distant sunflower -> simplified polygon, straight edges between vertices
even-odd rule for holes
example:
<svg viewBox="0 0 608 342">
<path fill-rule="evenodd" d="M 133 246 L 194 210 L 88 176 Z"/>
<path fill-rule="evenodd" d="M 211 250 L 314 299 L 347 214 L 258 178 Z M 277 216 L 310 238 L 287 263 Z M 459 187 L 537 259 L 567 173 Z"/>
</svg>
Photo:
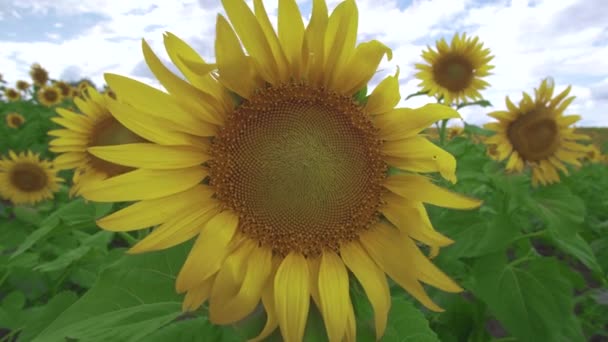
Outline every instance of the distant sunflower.
<svg viewBox="0 0 608 342">
<path fill-rule="evenodd" d="M 92 84 L 88 81 L 86 80 L 82 80 L 77 86 L 77 87 L 81 94 L 85 92 L 87 88 L 94 88 Z"/>
<path fill-rule="evenodd" d="M 483 98 L 479 91 L 485 89 L 489 84 L 481 78 L 488 75 L 489 71 L 495 67 L 488 64 L 493 58 L 489 49 L 483 49 L 483 43 L 480 43 L 478 37 L 467 37 L 464 32 L 461 36 L 455 34 L 449 46 L 444 38 L 436 42 L 437 51 L 427 46 L 427 50 L 422 52 L 422 57 L 429 64 L 415 64 L 416 69 L 420 70 L 415 76 L 422 81 L 419 85 L 424 91 L 428 91 L 430 96 L 443 97 L 445 104 L 464 102 L 468 98 L 475 100 Z"/>
<path fill-rule="evenodd" d="M 8 100 L 11 102 L 19 101 L 21 99 L 21 95 L 16 89 L 12 88 L 5 88 L 4 91 L 4 93 Z"/>
<path fill-rule="evenodd" d="M 568 175 L 568 171 L 563 162 L 580 166 L 579 160 L 588 152 L 589 148 L 576 142 L 576 140 L 589 140 L 588 136 L 575 133 L 570 126 L 582 118 L 578 115 L 563 116 L 565 110 L 575 97 L 566 98 L 570 91 L 570 86 L 558 95 L 553 98 L 554 84 L 552 79 L 544 79 L 539 88 L 535 90 L 535 99 L 525 92 L 518 106 L 514 105 L 507 96 L 506 101 L 507 111 L 498 111 L 487 114 L 499 122 L 488 123 L 483 127 L 496 132 L 494 136 L 487 138 L 485 143 L 491 145 L 497 145 L 498 160 L 508 159 L 506 170 L 521 172 L 527 164 L 532 169 L 532 181 L 533 185 L 554 183 L 559 181 L 558 169 Z"/>
<path fill-rule="evenodd" d="M 599 163 L 603 161 L 604 161 L 605 157 L 603 156 L 601 151 L 599 147 L 595 145 L 588 145 L 589 149 L 584 158 L 593 163 Z"/>
<path fill-rule="evenodd" d="M 36 63 L 31 66 L 30 72 L 30 76 L 32 79 L 35 85 L 39 86 L 37 87 L 42 87 L 46 85 L 49 79 L 49 76 L 47 71 L 38 64 Z"/>
<path fill-rule="evenodd" d="M 143 41 L 143 54 L 148 66 L 169 94 L 119 75 L 106 74 L 106 81 L 119 95 L 120 101 L 107 99 L 108 107 L 119 121 L 151 142 L 87 148 L 87 151 L 100 158 L 137 169 L 83 188 L 81 194 L 89 200 L 102 202 L 133 201 L 138 202 L 98 221 L 103 229 L 125 231 L 157 226 L 155 230 L 131 249 L 133 253 L 165 249 L 197 236 L 192 249 L 176 280 L 179 293 L 186 293 L 183 310 L 195 310 L 208 299 L 210 321 L 225 325 L 244 319 L 262 300 L 268 320 L 258 339 L 263 339 L 279 326 L 284 341 L 301 342 L 309 311 L 310 296 L 321 312 L 330 341 L 355 340 L 356 323 L 349 293 L 349 271 L 359 280 L 374 310 L 377 338 L 384 334 L 391 301 L 385 273 L 434 312 L 442 310 L 427 296 L 421 282 L 452 293 L 463 290 L 429 261 L 414 241 L 430 246 L 433 253 L 453 242 L 433 229 L 423 203 L 453 208 L 476 208 L 481 202 L 444 190 L 419 173 L 436 172 L 454 183 L 456 159 L 418 133 L 438 120 L 458 117 L 457 112 L 447 106 L 431 104 L 418 109 L 393 108 L 400 101 L 398 77 L 390 76 L 380 82 L 363 104 L 353 98 L 376 73 L 380 61 L 392 51 L 376 40 L 356 45 L 358 12 L 354 0 L 339 3 L 329 18 L 325 0 L 314 1 L 308 28 L 294 0 L 279 1 L 278 37 L 260 0 L 255 0 L 255 15 L 243 0 L 222 1 L 230 22 L 221 15 L 217 17 L 215 45 L 217 64 L 207 64 L 192 48 L 171 33 L 163 37 L 167 53 L 188 82 L 172 73 Z M 388 176 L 388 164 L 408 172 Z"/>
<path fill-rule="evenodd" d="M 8 113 L 5 118 L 7 126 L 11 128 L 18 128 L 26 122 L 25 118 L 21 115 L 17 113 Z"/>
<path fill-rule="evenodd" d="M 55 109 L 60 117 L 50 119 L 66 129 L 48 131 L 49 136 L 57 137 L 49 142 L 50 151 L 61 154 L 55 159 L 55 166 L 60 169 L 76 169 L 73 188 L 71 190 L 71 194 L 78 194 L 80 187 L 84 184 L 92 183 L 133 170 L 133 168 L 105 161 L 87 152 L 87 148 L 93 147 L 143 142 L 147 141 L 128 129 L 122 124 L 110 113 L 107 103 L 108 97 L 100 94 L 93 88 L 89 88 L 84 100 L 80 98 L 73 99 L 75 104 L 83 114 L 76 113 L 62 108 Z"/>
<path fill-rule="evenodd" d="M 3 157 L 0 161 L 0 195 L 8 199 L 15 204 L 34 204 L 43 200 L 52 198 L 54 192 L 58 191 L 59 183 L 63 180 L 58 178 L 51 162 L 40 160 L 39 156 L 31 151 L 21 154 L 16 154 L 12 151 L 9 151 L 9 157 Z"/>
<path fill-rule="evenodd" d="M 81 91 L 77 88 L 79 87 L 71 87 L 70 93 L 70 97 L 74 98 L 79 97 L 81 97 Z"/>
<path fill-rule="evenodd" d="M 448 139 L 452 139 L 456 137 L 461 135 L 464 131 L 463 127 L 459 126 L 453 126 L 448 128 L 448 132 L 447 133 Z"/>
<path fill-rule="evenodd" d="M 53 86 L 45 86 L 38 91 L 37 98 L 40 103 L 48 107 L 51 107 L 61 103 L 62 99 L 61 93 L 59 89 Z"/>
<path fill-rule="evenodd" d="M 71 93 L 72 89 L 70 85 L 65 82 L 61 81 L 58 81 L 53 83 L 53 86 L 57 88 L 60 92 L 60 93 L 63 98 L 67 98 L 71 96 Z"/>
<path fill-rule="evenodd" d="M 21 91 L 25 91 L 29 89 L 30 85 L 27 81 L 19 80 L 16 83 L 16 88 Z"/>
</svg>

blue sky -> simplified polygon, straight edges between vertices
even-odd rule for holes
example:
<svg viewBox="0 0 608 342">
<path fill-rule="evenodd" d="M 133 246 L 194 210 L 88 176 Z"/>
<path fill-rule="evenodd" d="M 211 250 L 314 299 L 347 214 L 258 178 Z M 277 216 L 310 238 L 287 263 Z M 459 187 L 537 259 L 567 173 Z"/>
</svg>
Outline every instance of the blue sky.
<svg viewBox="0 0 608 342">
<path fill-rule="evenodd" d="M 359 38 L 363 40 L 378 39 L 393 49 L 393 61 L 384 61 L 372 84 L 401 67 L 400 81 L 402 98 L 418 90 L 413 64 L 421 61 L 420 52 L 440 37 L 450 38 L 456 32 L 466 32 L 471 35 L 477 35 L 494 54 L 495 73 L 486 79 L 493 85 L 481 94 L 495 105 L 491 109 L 469 108 L 460 113 L 467 122 L 478 124 L 488 121 L 487 111 L 504 109 L 504 98 L 507 94 L 515 101 L 519 101 L 522 91 L 532 91 L 544 76 L 552 76 L 559 91 L 571 83 L 576 98 L 567 113 L 583 115 L 581 126 L 608 126 L 608 20 L 608 0 L 359 0 L 357 4 L 359 9 Z M 143 62 L 140 39 L 145 38 L 162 58 L 167 60 L 162 43 L 162 32 L 170 31 L 188 42 L 208 60 L 213 60 L 214 27 L 216 14 L 222 11 L 219 0 L 191 0 L 175 1 L 141 0 L 0 0 L 0 72 L 9 83 L 28 78 L 29 65 L 37 61 L 49 71 L 52 78 L 70 80 L 88 77 L 98 84 L 103 84 L 103 72 L 109 72 L 127 75 L 154 86 L 159 86 Z M 429 102 L 428 98 L 420 97 L 401 102 L 401 106 L 416 107 Z M 264 0 L 265 6 L 275 19 L 278 0 Z M 308 18 L 311 3 L 307 1 L 299 1 L 304 17 Z M 329 0 L 330 10 L 339 1 Z"/>
</svg>

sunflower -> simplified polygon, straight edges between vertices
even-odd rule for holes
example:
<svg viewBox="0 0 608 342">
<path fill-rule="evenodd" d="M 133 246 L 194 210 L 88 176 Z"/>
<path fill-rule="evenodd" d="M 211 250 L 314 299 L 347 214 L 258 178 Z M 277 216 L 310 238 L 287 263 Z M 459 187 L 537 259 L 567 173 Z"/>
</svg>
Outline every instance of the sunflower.
<svg viewBox="0 0 608 342">
<path fill-rule="evenodd" d="M 260 0 L 254 0 L 255 15 L 243 0 L 223 0 L 228 19 L 218 14 L 216 26 L 216 63 L 208 64 L 191 48 L 169 32 L 163 39 L 169 56 L 188 81 L 171 73 L 143 40 L 144 60 L 168 93 L 119 75 L 105 74 L 107 84 L 118 93 L 121 101 L 107 100 L 114 117 L 151 142 L 88 148 L 96 157 L 137 169 L 81 189 L 82 196 L 98 202 L 137 201 L 132 205 L 97 221 L 102 228 L 112 231 L 125 231 L 157 226 L 153 232 L 129 251 L 136 253 L 168 248 L 196 237 L 192 250 L 177 277 L 176 290 L 185 294 L 183 309 L 190 312 L 209 300 L 210 321 L 225 325 L 241 320 L 253 311 L 261 300 L 267 314 L 266 325 L 256 340 L 265 338 L 278 327 L 285 341 L 302 341 L 311 299 L 321 312 L 330 341 L 355 340 L 356 321 L 349 293 L 349 271 L 360 282 L 374 309 L 376 333 L 379 338 L 385 330 L 391 300 L 386 274 L 431 310 L 441 311 L 425 292 L 421 282 L 452 293 L 463 290 L 429 261 L 416 244 L 430 245 L 433 254 L 453 241 L 433 229 L 423 202 L 451 208 L 476 208 L 481 202 L 442 189 L 421 173 L 435 172 L 455 182 L 456 159 L 418 134 L 437 120 L 459 117 L 455 110 L 435 103 L 417 109 L 393 108 L 400 100 L 398 78 L 388 75 L 362 103 L 354 97 L 374 75 L 383 56 L 391 57 L 391 50 L 377 40 L 356 44 L 358 11 L 353 0 L 340 3 L 329 17 L 325 0 L 314 0 L 310 23 L 306 28 L 295 0 L 279 1 L 278 36 Z M 403 170 L 389 176 L 388 166 Z"/>
<path fill-rule="evenodd" d="M 59 183 L 63 180 L 58 178 L 51 162 L 40 160 L 39 155 L 29 151 L 27 153 L 17 154 L 13 151 L 9 151 L 9 157 L 3 157 L 0 161 L 0 195 L 8 199 L 15 204 L 34 204 L 45 199 L 49 199 L 53 197 L 53 193 L 59 190 Z"/>
<path fill-rule="evenodd" d="M 37 97 L 39 102 L 47 107 L 51 107 L 61 103 L 62 99 L 61 93 L 59 89 L 53 86 L 46 86 L 41 88 L 38 92 Z"/>
<path fill-rule="evenodd" d="M 63 129 L 52 130 L 47 133 L 55 138 L 49 142 L 50 151 L 61 154 L 55 159 L 55 166 L 60 169 L 76 169 L 74 176 L 74 185 L 71 190 L 71 194 L 78 194 L 81 185 L 101 180 L 133 170 L 132 168 L 108 162 L 98 158 L 86 151 L 88 147 L 113 145 L 131 143 L 146 142 L 146 140 L 135 134 L 113 117 L 107 106 L 108 97 L 100 94 L 93 88 L 89 88 L 84 99 L 75 98 L 74 102 L 83 114 L 79 114 L 63 108 L 57 108 L 56 110 L 60 117 L 50 119 L 65 128 Z"/>
<path fill-rule="evenodd" d="M 463 127 L 459 126 L 452 126 L 448 128 L 447 136 L 448 134 L 448 139 L 452 139 L 456 137 L 461 135 L 464 131 Z"/>
<path fill-rule="evenodd" d="M 71 96 L 71 91 L 72 93 L 71 86 L 65 82 L 61 81 L 57 81 L 53 83 L 53 86 L 57 88 L 60 92 L 60 93 L 63 98 L 67 98 Z"/>
<path fill-rule="evenodd" d="M 77 87 L 80 92 L 81 93 L 86 92 L 84 91 L 88 88 L 94 88 L 92 84 L 87 80 L 82 80 L 77 86 Z"/>
<path fill-rule="evenodd" d="M 24 124 L 26 120 L 23 116 L 17 113 L 8 113 L 5 118 L 7 126 L 11 128 L 17 128 Z"/>
<path fill-rule="evenodd" d="M 483 44 L 478 41 L 478 37 L 472 38 L 463 33 L 462 36 L 454 35 L 449 46 L 444 38 L 436 42 L 437 51 L 427 46 L 427 50 L 422 52 L 422 58 L 429 64 L 415 64 L 416 69 L 420 70 L 415 76 L 422 81 L 419 85 L 431 96 L 443 97 L 443 102 L 447 104 L 463 102 L 468 98 L 474 100 L 483 99 L 479 91 L 485 89 L 489 84 L 481 78 L 488 75 L 489 71 L 495 67 L 488 64 L 493 58 L 489 49 L 483 49 Z"/>
<path fill-rule="evenodd" d="M 81 91 L 77 88 L 79 87 L 71 87 L 70 93 L 70 97 L 74 98 L 79 97 L 81 97 Z"/>
<path fill-rule="evenodd" d="M 29 89 L 30 85 L 27 81 L 19 80 L 16 83 L 16 88 L 21 91 L 26 91 Z"/>
<path fill-rule="evenodd" d="M 30 75 L 35 85 L 39 86 L 37 87 L 42 87 L 46 85 L 49 79 L 48 72 L 38 64 L 36 63 L 31 66 L 30 73 Z"/>
<path fill-rule="evenodd" d="M 602 154 L 602 153 L 599 147 L 595 145 L 588 145 L 589 149 L 586 154 L 585 157 L 589 162 L 594 163 L 601 163 L 605 158 Z"/>
<path fill-rule="evenodd" d="M 21 95 L 16 89 L 10 88 L 5 88 L 4 91 L 4 93 L 8 100 L 12 102 L 18 101 L 21 99 Z"/>
<path fill-rule="evenodd" d="M 558 95 L 553 98 L 554 84 L 553 79 L 547 78 L 542 81 L 540 87 L 535 90 L 535 100 L 528 94 L 524 92 L 518 107 L 506 96 L 507 111 L 498 111 L 487 114 L 499 121 L 485 124 L 484 128 L 497 132 L 493 136 L 486 139 L 485 144 L 497 145 L 497 160 L 504 160 L 509 158 L 506 167 L 507 171 L 514 171 L 521 172 L 527 164 L 531 168 L 533 185 L 554 183 L 559 181 L 558 169 L 568 175 L 568 171 L 563 162 L 581 166 L 579 160 L 589 151 L 589 147 L 577 143 L 576 140 L 590 140 L 588 136 L 574 132 L 574 128 L 569 127 L 582 118 L 578 115 L 563 115 L 569 104 L 573 101 L 574 97 L 567 97 L 570 91 L 570 86 Z"/>
</svg>

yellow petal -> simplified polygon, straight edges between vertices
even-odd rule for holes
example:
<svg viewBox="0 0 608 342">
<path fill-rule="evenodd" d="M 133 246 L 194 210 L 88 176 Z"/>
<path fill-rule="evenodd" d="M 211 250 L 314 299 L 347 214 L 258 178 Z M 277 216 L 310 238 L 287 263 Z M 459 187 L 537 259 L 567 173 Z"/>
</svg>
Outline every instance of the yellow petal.
<svg viewBox="0 0 608 342">
<path fill-rule="evenodd" d="M 200 185 L 187 190 L 168 196 L 155 199 L 140 201 L 125 208 L 115 212 L 97 221 L 97 225 L 106 230 L 113 231 L 128 231 L 141 229 L 160 224 L 169 220 L 173 215 L 199 201 L 210 198 L 213 192 L 208 186 Z"/>
<path fill-rule="evenodd" d="M 402 108 L 398 108 L 383 115 L 375 116 L 374 121 L 375 126 L 380 130 L 380 137 L 385 140 L 400 140 L 414 136 L 435 122 L 443 119 L 460 118 L 460 115 L 450 107 L 438 104 L 429 104 L 416 109 Z"/>
<path fill-rule="evenodd" d="M 301 79 L 302 71 L 302 53 L 304 33 L 304 25 L 300 11 L 297 4 L 294 0 L 284 0 L 279 2 L 278 11 L 278 29 L 279 39 L 284 51 L 290 66 L 291 75 L 297 80 Z"/>
<path fill-rule="evenodd" d="M 442 247 L 452 244 L 454 241 L 446 237 L 434 230 L 432 226 L 425 219 L 410 200 L 389 193 L 382 197 L 385 203 L 380 209 L 380 212 L 393 224 L 403 232 L 412 238 L 429 246 L 438 246 Z"/>
<path fill-rule="evenodd" d="M 397 69 L 396 75 L 387 77 L 377 85 L 368 98 L 364 109 L 371 115 L 382 114 L 392 110 L 399 102 L 401 98 L 399 88 L 399 69 Z"/>
<path fill-rule="evenodd" d="M 182 311 L 187 312 L 191 312 L 196 310 L 209 298 L 211 291 L 215 278 L 215 276 L 212 276 L 205 281 L 200 285 L 188 291 L 185 296 L 182 306 Z"/>
<path fill-rule="evenodd" d="M 109 86 L 116 92 L 124 96 L 127 103 L 145 112 L 149 115 L 165 120 L 170 121 L 174 126 L 178 126 L 182 131 L 200 136 L 211 136 L 215 131 L 215 127 L 211 124 L 218 124 L 219 121 L 210 116 L 201 120 L 197 118 L 197 114 L 204 114 L 204 112 L 195 112 L 187 111 L 180 107 L 170 95 L 157 89 L 132 79 L 118 75 L 106 73 L 104 77 Z"/>
<path fill-rule="evenodd" d="M 434 184 L 428 179 L 420 175 L 408 174 L 399 174 L 388 177 L 384 185 L 389 190 L 398 195 L 414 201 L 424 202 L 443 207 L 458 209 L 471 209 L 479 207 L 482 203 L 482 201 L 466 197 L 456 193 L 451 192 Z"/>
<path fill-rule="evenodd" d="M 392 50 L 377 40 L 372 40 L 359 44 L 356 48 L 354 53 L 350 59 L 346 68 L 342 69 L 342 73 L 335 78 L 335 84 L 331 85 L 333 89 L 344 94 L 353 94 L 365 86 L 378 70 L 378 66 L 386 54 L 388 61 L 392 60 Z"/>
<path fill-rule="evenodd" d="M 138 168 L 148 168 L 162 170 L 185 168 L 196 166 L 201 164 L 209 159 L 209 156 L 200 149 L 192 146 L 168 146 L 146 143 L 134 143 L 117 145 L 89 147 L 87 151 L 95 156 L 107 161 L 118 164 Z"/>
<path fill-rule="evenodd" d="M 408 259 L 410 252 L 405 250 L 406 246 L 400 243 L 398 231 L 382 224 L 377 224 L 374 228 L 360 235 L 360 241 L 367 252 L 370 256 L 387 275 L 429 309 L 438 312 L 444 311 L 430 299 L 421 284 L 418 282 L 416 269 L 413 269 L 413 262 Z M 408 265 L 403 263 L 404 259 L 408 261 Z"/>
<path fill-rule="evenodd" d="M 98 182 L 86 186 L 81 189 L 81 195 L 88 200 L 100 202 L 110 202 L 133 201 L 158 198 L 178 193 L 194 187 L 199 183 L 207 176 L 207 172 L 201 167 L 192 167 L 190 168 L 171 170 L 157 170 L 139 169 Z"/>
<path fill-rule="evenodd" d="M 197 208 L 193 210 L 176 213 L 178 216 L 171 218 L 156 228 L 142 240 L 129 249 L 128 253 L 132 254 L 148 252 L 170 248 L 189 240 L 197 235 L 203 228 L 208 221 L 220 212 L 218 204 L 212 199 L 201 200 L 200 198 L 196 203 L 200 203 L 201 209 Z"/>
<path fill-rule="evenodd" d="M 244 275 L 240 289 L 232 299 L 228 300 L 220 300 L 216 305 L 212 294 L 210 309 L 210 319 L 217 324 L 226 324 L 235 322 L 242 319 L 254 310 L 262 295 L 263 290 L 266 285 L 272 270 L 272 253 L 270 249 L 263 247 L 258 247 L 257 243 L 249 255 Z"/>
<path fill-rule="evenodd" d="M 338 255 L 332 252 L 323 252 L 319 269 L 318 281 L 318 285 L 322 315 L 330 342 L 340 342 L 345 334 L 347 321 L 348 307 L 350 302 L 348 273 L 342 261 Z"/>
<path fill-rule="evenodd" d="M 54 117 L 50 120 L 68 129 L 84 134 L 88 134 L 91 129 L 91 125 L 90 124 L 86 124 L 86 125 L 67 119 L 58 117 Z"/>
<path fill-rule="evenodd" d="M 286 256 L 280 265 L 276 273 L 274 281 L 274 299 L 276 312 L 280 327 L 281 333 L 285 341 L 300 341 L 303 339 L 309 308 L 310 298 L 309 271 L 306 259 L 300 254 L 292 252 Z"/>
<path fill-rule="evenodd" d="M 267 14 L 266 10 L 263 4 L 262 0 L 254 0 L 254 9 L 255 15 L 266 38 L 270 47 L 278 68 L 279 75 L 282 82 L 285 82 L 289 80 L 290 75 L 288 71 L 288 62 L 282 47 Z"/>
<path fill-rule="evenodd" d="M 262 301 L 266 314 L 266 322 L 264 327 L 260 334 L 254 338 L 249 340 L 249 342 L 261 342 L 267 337 L 277 328 L 278 324 L 278 320 L 275 307 L 274 300 L 274 281 L 276 273 L 280 260 L 278 257 L 273 257 L 272 262 L 272 268 L 271 273 L 269 276 L 269 280 L 263 290 L 262 297 Z"/>
<path fill-rule="evenodd" d="M 177 277 L 176 284 L 176 289 L 178 293 L 182 293 L 199 285 L 209 277 L 218 271 L 228 252 L 228 246 L 232 239 L 236 231 L 239 221 L 238 216 L 230 211 L 224 211 L 209 220 L 199 235 Z"/>
<path fill-rule="evenodd" d="M 348 243 L 343 244 L 340 249 L 340 254 L 345 264 L 352 272 L 361 284 L 370 303 L 374 311 L 376 338 L 378 340 L 383 336 L 386 326 L 391 303 L 390 291 L 384 273 L 369 256 L 358 241 L 353 241 Z"/>
<path fill-rule="evenodd" d="M 216 30 L 217 32 L 217 38 L 215 43 L 216 49 L 216 56 L 218 67 L 220 74 L 220 80 L 226 87 L 244 98 L 249 99 L 252 93 L 257 87 L 255 80 L 255 71 L 249 59 L 243 52 L 238 38 L 224 17 L 218 14 Z"/>
<path fill-rule="evenodd" d="M 328 17 L 328 12 L 325 0 L 313 0 L 311 18 L 305 33 L 304 42 L 308 48 L 304 50 L 309 53 L 307 68 L 308 79 L 311 85 L 320 86 L 322 81 L 322 76 L 324 73 L 324 40 Z"/>
<path fill-rule="evenodd" d="M 54 164 L 56 168 L 61 169 L 68 169 L 77 167 L 82 166 L 83 161 L 85 161 L 87 157 L 86 153 L 76 152 L 67 152 L 69 153 L 64 153 L 58 156 L 54 160 Z"/>
<path fill-rule="evenodd" d="M 279 81 L 278 68 L 271 49 L 264 33 L 257 19 L 245 2 L 242 0 L 222 0 L 222 4 L 229 19 L 243 45 L 258 67 L 261 75 L 266 81 L 274 85 Z"/>
<path fill-rule="evenodd" d="M 454 183 L 456 182 L 456 159 L 449 153 L 434 144 L 424 137 L 420 136 L 416 136 L 407 139 L 385 142 L 382 147 L 382 152 L 386 155 L 398 158 L 397 163 L 388 163 L 391 165 L 404 170 L 416 172 L 438 172 L 446 179 Z"/>
<path fill-rule="evenodd" d="M 342 73 L 342 69 L 345 69 L 349 60 L 354 52 L 356 41 L 358 22 L 358 13 L 356 5 L 353 0 L 347 0 L 337 5 L 329 18 L 325 34 L 324 45 L 324 60 L 325 66 L 324 85 L 328 86 L 334 83 L 334 79 Z"/>
<path fill-rule="evenodd" d="M 487 115 L 501 121 L 505 121 L 509 122 L 513 121 L 513 114 L 507 111 L 496 111 L 494 112 L 488 113 Z"/>
</svg>

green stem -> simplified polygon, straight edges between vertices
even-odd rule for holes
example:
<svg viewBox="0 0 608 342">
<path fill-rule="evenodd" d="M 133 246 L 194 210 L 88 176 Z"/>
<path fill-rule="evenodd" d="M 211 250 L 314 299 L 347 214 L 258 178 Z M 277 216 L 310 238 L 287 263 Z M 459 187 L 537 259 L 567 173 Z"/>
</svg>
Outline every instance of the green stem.
<svg viewBox="0 0 608 342">
<path fill-rule="evenodd" d="M 129 233 L 125 232 L 117 232 L 119 236 L 125 240 L 131 246 L 135 245 L 138 242 L 137 239 L 130 235 Z"/>
<path fill-rule="evenodd" d="M 447 124 L 449 119 L 443 119 L 441 125 L 441 127 L 439 133 L 440 141 L 440 145 L 444 145 L 446 133 Z"/>
<path fill-rule="evenodd" d="M 544 235 L 547 231 L 547 229 L 544 229 L 521 235 L 516 238 L 515 239 L 514 241 L 533 237 L 540 236 Z"/>
</svg>

